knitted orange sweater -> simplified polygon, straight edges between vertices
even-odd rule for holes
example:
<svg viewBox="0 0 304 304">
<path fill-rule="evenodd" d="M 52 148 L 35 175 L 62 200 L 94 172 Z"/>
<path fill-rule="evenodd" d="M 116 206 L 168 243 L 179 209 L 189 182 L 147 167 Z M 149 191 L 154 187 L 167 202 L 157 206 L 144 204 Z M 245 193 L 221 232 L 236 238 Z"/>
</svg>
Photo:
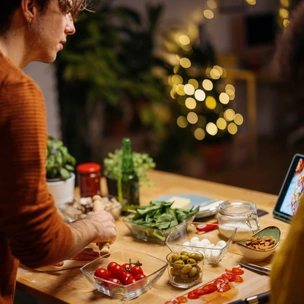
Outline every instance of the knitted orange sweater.
<svg viewBox="0 0 304 304">
<path fill-rule="evenodd" d="M 1 145 L 0 152 L 0 303 L 13 303 L 17 272 L 19 261 L 29 267 L 38 267 L 55 263 L 63 259 L 67 254 L 72 242 L 72 236 L 70 228 L 64 223 L 58 213 L 52 197 L 47 191 L 45 166 L 46 162 L 46 142 L 47 138 L 45 105 L 41 91 L 31 78 L 25 74 L 0 52 L 0 141 Z"/>
</svg>

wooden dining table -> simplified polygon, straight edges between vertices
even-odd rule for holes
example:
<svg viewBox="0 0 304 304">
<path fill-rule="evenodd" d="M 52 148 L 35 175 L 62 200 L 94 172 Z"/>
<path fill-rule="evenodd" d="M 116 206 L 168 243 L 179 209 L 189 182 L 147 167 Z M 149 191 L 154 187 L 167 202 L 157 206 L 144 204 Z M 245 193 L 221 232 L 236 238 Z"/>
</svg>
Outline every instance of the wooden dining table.
<svg viewBox="0 0 304 304">
<path fill-rule="evenodd" d="M 280 247 L 286 237 L 290 225 L 273 217 L 272 212 L 278 196 L 256 191 L 184 176 L 156 170 L 152 170 L 147 174 L 152 183 L 151 187 L 144 184 L 140 186 L 140 205 L 146 205 L 156 198 L 163 196 L 185 194 L 199 195 L 221 200 L 228 200 L 235 199 L 248 200 L 255 203 L 258 209 L 264 210 L 268 213 L 259 217 L 260 227 L 277 226 L 281 231 Z M 121 303 L 122 300 L 112 298 L 96 290 L 80 271 L 79 267 L 55 272 L 41 272 L 19 265 L 17 277 L 17 289 L 30 295 L 46 303 L 67 303 L 76 304 L 99 303 Z M 117 228 L 117 241 L 111 246 L 111 250 L 128 248 L 148 253 L 164 260 L 170 251 L 168 247 L 164 245 L 146 242 L 135 239 L 120 217 L 116 222 Z M 158 304 L 165 303 L 187 291 L 170 285 L 167 270 L 152 288 L 135 299 L 126 302 L 137 304 Z M 202 284 L 212 281 L 220 275 L 227 269 L 238 265 L 240 261 L 247 262 L 238 249 L 236 244 L 232 243 L 226 254 L 217 265 L 204 265 Z M 238 293 L 232 298 L 208 303 L 223 303 L 253 295 L 269 290 L 269 276 L 255 274 L 247 282 L 238 285 Z M 270 266 L 272 255 L 265 260 L 254 264 L 262 266 Z M 208 223 L 216 220 L 217 215 L 206 218 L 200 218 L 199 221 Z M 108 193 L 104 179 L 101 184 L 103 194 Z M 205 233 L 206 236 L 219 234 L 218 229 Z"/>
</svg>

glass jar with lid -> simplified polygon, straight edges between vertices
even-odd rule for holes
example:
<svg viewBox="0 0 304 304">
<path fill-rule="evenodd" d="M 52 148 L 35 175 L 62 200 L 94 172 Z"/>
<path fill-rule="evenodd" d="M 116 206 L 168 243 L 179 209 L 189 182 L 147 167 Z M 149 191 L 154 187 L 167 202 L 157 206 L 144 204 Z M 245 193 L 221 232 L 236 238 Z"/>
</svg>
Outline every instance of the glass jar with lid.
<svg viewBox="0 0 304 304">
<path fill-rule="evenodd" d="M 78 184 L 80 192 L 80 197 L 92 197 L 95 195 L 101 195 L 100 178 L 101 180 L 101 166 L 97 163 L 92 162 L 88 162 L 86 163 L 82 163 L 77 166 L 77 170 Z"/>
<path fill-rule="evenodd" d="M 222 202 L 219 207 L 218 218 L 218 228 L 220 233 L 225 237 L 229 238 L 237 227 L 237 232 L 234 239 L 236 241 L 243 240 L 248 238 L 260 228 L 259 223 L 256 205 L 252 202 L 243 200 L 231 200 Z"/>
</svg>

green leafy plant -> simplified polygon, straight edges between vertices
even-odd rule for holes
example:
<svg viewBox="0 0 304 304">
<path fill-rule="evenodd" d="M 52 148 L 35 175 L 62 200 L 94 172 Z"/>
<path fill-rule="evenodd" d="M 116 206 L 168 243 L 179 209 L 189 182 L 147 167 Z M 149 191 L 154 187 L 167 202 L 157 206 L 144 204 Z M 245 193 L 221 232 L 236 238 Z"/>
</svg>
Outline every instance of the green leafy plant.
<svg viewBox="0 0 304 304">
<path fill-rule="evenodd" d="M 61 140 L 57 140 L 52 136 L 48 136 L 47 145 L 47 154 L 46 171 L 46 175 L 47 179 L 55 179 L 66 180 L 71 176 L 71 172 L 75 171 L 76 160 L 73 156 L 69 154 L 68 149 Z"/>
<path fill-rule="evenodd" d="M 156 165 L 153 159 L 146 153 L 142 153 L 132 152 L 133 162 L 135 171 L 138 176 L 139 180 L 144 182 L 148 185 L 152 184 L 151 183 L 148 178 L 146 172 L 151 169 L 154 169 Z M 118 180 L 121 174 L 122 154 L 122 149 L 118 149 L 113 152 L 108 153 L 108 157 L 104 159 L 104 174 L 112 178 L 113 179 Z"/>
</svg>

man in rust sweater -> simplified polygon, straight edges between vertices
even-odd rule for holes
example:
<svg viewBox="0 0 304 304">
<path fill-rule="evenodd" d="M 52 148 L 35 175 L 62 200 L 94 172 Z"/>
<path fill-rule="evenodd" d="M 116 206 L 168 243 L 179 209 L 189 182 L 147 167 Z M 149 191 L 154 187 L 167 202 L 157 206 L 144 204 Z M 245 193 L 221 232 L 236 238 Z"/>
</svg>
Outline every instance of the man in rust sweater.
<svg viewBox="0 0 304 304">
<path fill-rule="evenodd" d="M 85 0 L 11 0 L 0 2 L 0 140 L 1 144 L 0 153 L 0 303 L 13 303 L 16 280 L 16 275 L 19 261 L 29 267 L 37 267 L 54 264 L 75 255 L 91 242 L 113 242 L 116 237 L 115 221 L 109 212 L 98 211 L 82 220 L 69 224 L 65 224 L 56 209 L 53 198 L 48 192 L 46 184 L 46 143 L 47 139 L 46 116 L 44 101 L 41 91 L 31 78 L 24 74 L 21 69 L 32 61 L 53 62 L 66 41 L 67 36 L 75 33 L 73 20 L 79 10 L 84 9 L 86 5 Z"/>
</svg>

